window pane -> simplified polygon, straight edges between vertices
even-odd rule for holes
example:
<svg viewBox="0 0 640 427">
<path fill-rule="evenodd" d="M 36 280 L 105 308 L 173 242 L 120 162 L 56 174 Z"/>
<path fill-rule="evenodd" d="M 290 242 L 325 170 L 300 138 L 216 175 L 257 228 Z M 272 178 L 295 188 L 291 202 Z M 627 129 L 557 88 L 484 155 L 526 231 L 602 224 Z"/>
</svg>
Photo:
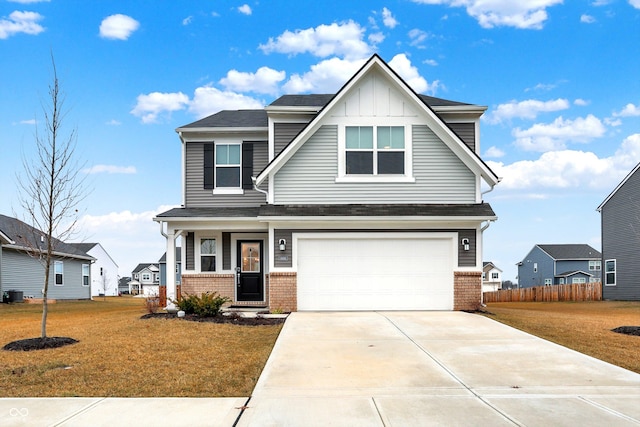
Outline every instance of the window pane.
<svg viewBox="0 0 640 427">
<path fill-rule="evenodd" d="M 201 271 L 215 271 L 215 266 L 216 262 L 215 261 L 216 257 L 214 256 L 201 256 Z"/>
<path fill-rule="evenodd" d="M 216 254 L 216 243 L 215 239 L 201 239 L 201 254 L 214 255 Z"/>
<path fill-rule="evenodd" d="M 346 152 L 346 174 L 373 174 L 373 152 Z"/>
<path fill-rule="evenodd" d="M 391 127 L 381 127 L 383 126 L 377 128 L 377 149 L 388 149 L 392 148 L 391 145 Z"/>
<path fill-rule="evenodd" d="M 378 152 L 378 174 L 397 174 L 404 175 L 404 152 Z"/>
<path fill-rule="evenodd" d="M 216 145 L 216 165 L 240 165 L 240 146 L 237 144 L 232 144 L 228 145 L 224 144 Z"/>
<path fill-rule="evenodd" d="M 615 271 L 615 261 L 613 260 L 609 260 L 605 262 L 605 266 L 606 272 L 610 272 Z"/>
<path fill-rule="evenodd" d="M 346 127 L 345 133 L 346 143 L 346 149 L 373 149 L 373 127 Z"/>
<path fill-rule="evenodd" d="M 243 243 L 241 251 L 242 251 L 242 272 L 260 272 L 260 243 Z"/>
<path fill-rule="evenodd" d="M 216 187 L 233 187 L 235 188 L 240 187 L 240 167 L 216 167 Z"/>
<path fill-rule="evenodd" d="M 232 145 L 229 145 L 228 151 L 229 157 L 228 156 L 229 162 L 228 164 L 239 165 L 240 165 L 240 145 L 236 144 Z"/>
<path fill-rule="evenodd" d="M 398 126 L 400 127 L 392 127 L 391 130 L 391 147 L 395 149 L 404 149 L 404 127 Z"/>
</svg>

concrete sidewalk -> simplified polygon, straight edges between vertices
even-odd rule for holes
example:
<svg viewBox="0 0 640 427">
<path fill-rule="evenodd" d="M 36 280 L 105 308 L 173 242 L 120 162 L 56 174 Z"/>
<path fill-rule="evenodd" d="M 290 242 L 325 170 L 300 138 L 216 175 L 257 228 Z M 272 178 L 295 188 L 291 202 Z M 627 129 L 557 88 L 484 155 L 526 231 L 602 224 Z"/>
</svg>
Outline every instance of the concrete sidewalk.
<svg viewBox="0 0 640 427">
<path fill-rule="evenodd" d="M 135 399 L 113 398 L 0 398 L 0 426 L 190 426 L 278 426 L 515 426 L 640 426 L 640 375 L 532 336 L 478 315 L 459 312 L 358 312 L 354 313 L 294 313 L 288 318 L 251 398 L 151 398 Z"/>
</svg>

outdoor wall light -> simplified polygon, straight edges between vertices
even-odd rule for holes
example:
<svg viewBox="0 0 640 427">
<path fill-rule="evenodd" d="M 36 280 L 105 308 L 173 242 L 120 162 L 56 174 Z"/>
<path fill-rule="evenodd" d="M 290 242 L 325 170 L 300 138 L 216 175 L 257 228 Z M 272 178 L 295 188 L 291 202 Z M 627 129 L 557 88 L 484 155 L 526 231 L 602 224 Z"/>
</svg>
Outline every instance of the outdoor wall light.
<svg viewBox="0 0 640 427">
<path fill-rule="evenodd" d="M 461 241 L 461 243 L 463 247 L 464 251 L 469 251 L 470 247 L 469 240 L 468 238 L 463 238 Z"/>
<path fill-rule="evenodd" d="M 279 239 L 279 250 L 281 251 L 285 251 L 286 249 L 286 240 L 284 239 Z"/>
</svg>

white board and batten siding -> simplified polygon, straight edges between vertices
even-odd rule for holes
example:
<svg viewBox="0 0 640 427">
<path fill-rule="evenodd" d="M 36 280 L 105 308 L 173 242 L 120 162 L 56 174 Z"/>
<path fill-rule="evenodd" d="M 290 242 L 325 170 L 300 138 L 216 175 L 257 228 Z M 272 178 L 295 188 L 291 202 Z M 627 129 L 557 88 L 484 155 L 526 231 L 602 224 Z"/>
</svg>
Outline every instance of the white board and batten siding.
<svg viewBox="0 0 640 427">
<path fill-rule="evenodd" d="M 299 234 L 294 244 L 297 248 L 297 288 L 298 310 L 451 310 L 453 306 L 453 272 L 456 262 L 455 233 L 403 234 L 394 233 L 373 235 L 360 233 L 326 234 Z"/>
</svg>

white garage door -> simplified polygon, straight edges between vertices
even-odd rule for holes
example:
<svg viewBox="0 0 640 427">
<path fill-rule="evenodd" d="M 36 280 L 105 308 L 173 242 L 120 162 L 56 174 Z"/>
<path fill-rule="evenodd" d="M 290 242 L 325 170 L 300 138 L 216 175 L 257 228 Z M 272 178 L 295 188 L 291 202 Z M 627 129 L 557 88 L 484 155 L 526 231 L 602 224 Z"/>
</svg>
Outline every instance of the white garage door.
<svg viewBox="0 0 640 427">
<path fill-rule="evenodd" d="M 351 233 L 340 235 L 297 235 L 297 284 L 298 310 L 451 310 L 453 306 L 453 264 L 455 256 L 454 236 L 446 233 L 432 234 L 370 234 Z"/>
</svg>

